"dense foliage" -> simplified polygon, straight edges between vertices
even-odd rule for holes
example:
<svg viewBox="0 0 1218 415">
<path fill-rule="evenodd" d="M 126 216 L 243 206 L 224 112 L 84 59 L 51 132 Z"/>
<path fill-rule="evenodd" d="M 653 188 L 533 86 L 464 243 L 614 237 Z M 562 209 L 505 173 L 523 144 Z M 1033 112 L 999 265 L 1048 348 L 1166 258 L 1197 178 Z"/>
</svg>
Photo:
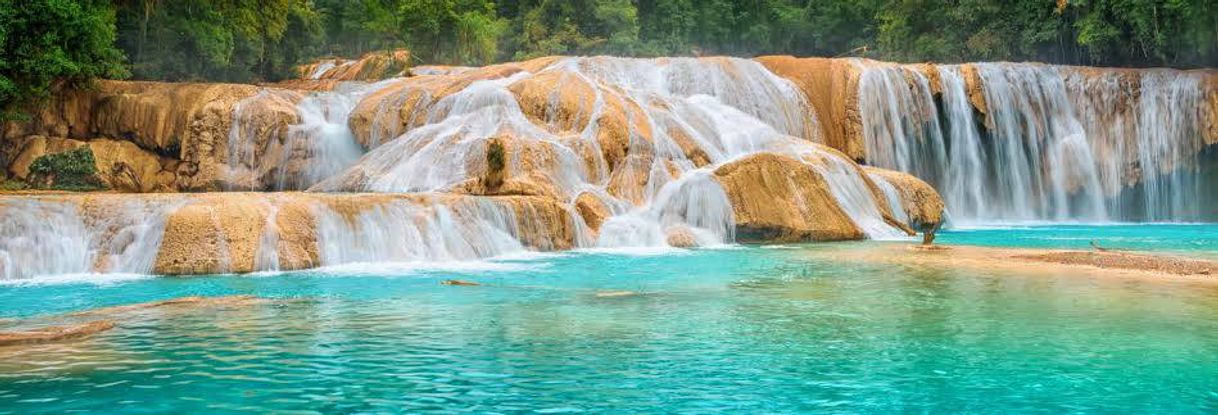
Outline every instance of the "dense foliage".
<svg viewBox="0 0 1218 415">
<path fill-rule="evenodd" d="M 236 81 L 245 82 L 274 80 L 291 75 L 291 66 L 325 55 L 356 56 L 368 51 L 409 48 L 418 62 L 473 65 L 555 54 L 607 54 L 637 56 L 725 54 L 743 56 L 778 54 L 829 56 L 859 56 L 902 61 L 1038 60 L 1057 63 L 1132 66 L 1218 66 L 1218 3 L 1209 0 L 491 0 L 112 0 L 0 0 L 0 97 L 5 104 L 45 96 L 52 81 L 121 76 L 126 68 L 138 79 Z"/>
<path fill-rule="evenodd" d="M 54 84 L 64 82 L 79 86 L 94 77 L 120 77 L 125 75 L 121 52 L 115 46 L 115 11 L 106 1 L 76 0 L 0 0 L 0 108 L 0 120 L 21 116 L 15 110 L 48 96 Z"/>
<path fill-rule="evenodd" d="M 558 54 L 605 54 L 637 56 L 728 54 L 732 55 L 787 54 L 815 56 L 859 56 L 902 61 L 1036 60 L 1056 63 L 1123 66 L 1218 66 L 1218 4 L 1211 0 L 526 0 L 493 2 L 489 0 L 318 0 L 314 3 L 323 22 L 325 41 L 315 52 L 350 56 L 373 48 L 407 47 L 428 63 L 474 64 Z"/>
<path fill-rule="evenodd" d="M 29 169 L 31 178 L 30 182 L 35 183 L 58 190 L 91 190 L 101 188 L 93 152 L 89 147 L 84 146 L 75 149 L 59 153 L 43 155 L 32 162 Z"/>
</svg>

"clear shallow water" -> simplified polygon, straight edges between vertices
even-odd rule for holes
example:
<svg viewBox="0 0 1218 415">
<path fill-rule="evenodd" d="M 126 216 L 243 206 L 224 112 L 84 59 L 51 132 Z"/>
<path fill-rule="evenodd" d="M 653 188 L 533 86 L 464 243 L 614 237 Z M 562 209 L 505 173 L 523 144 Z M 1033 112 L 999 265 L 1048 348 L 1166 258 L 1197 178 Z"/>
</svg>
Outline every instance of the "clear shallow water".
<svg viewBox="0 0 1218 415">
<path fill-rule="evenodd" d="M 57 413 L 74 409 L 119 412 L 256 412 L 273 411 L 370 412 L 645 412 L 649 413 L 764 412 L 1063 412 L 1215 412 L 1218 399 L 1218 287 L 1061 276 L 1034 278 L 943 269 L 843 263 L 829 259 L 834 250 L 866 249 L 870 242 L 694 251 L 647 256 L 581 253 L 427 269 L 369 266 L 276 275 L 143 279 L 105 285 L 67 284 L 0 287 L 0 318 L 26 317 L 193 295 L 251 294 L 282 300 L 264 304 L 173 313 L 147 312 L 89 340 L 38 348 L 0 348 L 0 413 Z M 449 277 L 482 282 L 482 287 L 441 286 Z M 644 295 L 602 299 L 597 292 L 636 291 Z"/>
<path fill-rule="evenodd" d="M 1103 248 L 1143 251 L 1157 251 L 1209 257 L 1218 256 L 1218 224 L 1139 224 L 1117 223 L 1104 225 L 1068 224 L 1022 224 L 975 226 L 962 226 L 942 231 L 935 241 L 939 243 L 1005 247 L 1052 248 L 1071 249 L 1090 249 L 1090 242 L 1095 241 Z"/>
</svg>

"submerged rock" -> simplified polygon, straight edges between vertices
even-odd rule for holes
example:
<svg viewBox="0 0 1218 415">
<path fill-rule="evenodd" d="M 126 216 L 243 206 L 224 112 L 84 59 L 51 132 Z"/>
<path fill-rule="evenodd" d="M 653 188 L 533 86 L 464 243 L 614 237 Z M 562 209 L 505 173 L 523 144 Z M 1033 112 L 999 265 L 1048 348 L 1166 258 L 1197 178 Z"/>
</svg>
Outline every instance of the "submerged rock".
<svg viewBox="0 0 1218 415">
<path fill-rule="evenodd" d="M 75 324 L 50 326 L 27 330 L 17 331 L 0 331 L 0 346 L 27 345 L 64 341 L 78 339 L 108 330 L 115 327 L 115 322 L 108 320 L 99 320 L 90 322 Z"/>
</svg>

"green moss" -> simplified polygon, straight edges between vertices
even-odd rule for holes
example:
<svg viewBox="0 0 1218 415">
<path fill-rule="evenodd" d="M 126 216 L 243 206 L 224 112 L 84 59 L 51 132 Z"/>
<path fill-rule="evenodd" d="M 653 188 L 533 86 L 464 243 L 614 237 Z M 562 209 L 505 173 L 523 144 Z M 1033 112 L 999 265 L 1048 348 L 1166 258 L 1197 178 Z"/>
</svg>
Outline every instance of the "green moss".
<svg viewBox="0 0 1218 415">
<path fill-rule="evenodd" d="M 487 155 L 488 169 L 492 172 L 501 172 L 505 167 L 505 159 L 504 148 L 501 142 L 497 140 L 490 141 L 487 151 Z"/>
<path fill-rule="evenodd" d="M 7 179 L 0 181 L 0 191 L 15 191 L 24 190 L 28 188 L 27 183 L 16 180 Z"/>
<path fill-rule="evenodd" d="M 96 190 L 102 187 L 98 179 L 94 155 L 89 147 L 81 147 L 65 152 L 44 155 L 38 158 L 30 165 L 31 182 L 36 184 L 49 185 L 50 189 L 75 191 Z"/>
</svg>

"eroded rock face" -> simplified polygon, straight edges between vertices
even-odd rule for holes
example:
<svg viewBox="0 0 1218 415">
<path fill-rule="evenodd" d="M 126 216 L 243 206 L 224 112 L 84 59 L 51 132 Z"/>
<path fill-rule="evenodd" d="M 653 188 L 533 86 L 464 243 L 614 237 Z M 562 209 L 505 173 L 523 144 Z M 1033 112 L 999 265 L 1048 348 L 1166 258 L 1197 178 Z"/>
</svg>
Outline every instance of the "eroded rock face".
<svg viewBox="0 0 1218 415">
<path fill-rule="evenodd" d="M 841 151 L 854 160 L 862 160 L 866 157 L 863 141 L 862 123 L 858 105 L 858 87 L 860 71 L 855 61 L 850 59 L 810 58 L 797 58 L 790 56 L 766 56 L 755 59 L 776 74 L 792 81 L 806 96 L 816 113 L 819 123 L 823 143 Z"/>
<path fill-rule="evenodd" d="M 788 157 L 770 154 L 758 154 L 721 166 L 713 172 L 731 200 L 736 222 L 736 238 L 742 242 L 787 242 L 813 240 L 824 241 L 862 239 L 863 233 L 837 203 L 822 175 L 807 163 Z"/>
<path fill-rule="evenodd" d="M 20 178 L 28 167 L 29 157 L 73 148 L 87 143 L 98 154 L 99 170 L 108 172 L 114 168 L 113 162 L 124 162 L 125 175 L 137 179 L 113 184 L 116 189 L 133 191 L 218 190 L 225 176 L 224 167 L 227 163 L 229 138 L 237 104 L 259 93 L 260 87 L 248 85 L 108 81 L 98 81 L 95 89 L 66 91 L 56 96 L 28 121 L 4 124 L 0 159 L 10 173 Z M 295 120 L 295 109 L 281 105 L 251 109 L 252 129 L 261 131 L 286 130 L 285 126 Z M 256 135 L 258 139 L 268 140 L 278 136 L 269 133 Z"/>
<path fill-rule="evenodd" d="M 163 157 L 142 148 L 131 142 L 106 139 L 96 139 L 87 141 L 39 136 L 31 136 L 26 138 L 17 156 L 9 166 L 10 177 L 22 180 L 28 179 L 30 164 L 39 157 L 50 154 L 55 154 L 85 146 L 89 147 L 93 153 L 99 177 L 107 188 L 127 192 L 161 192 L 174 190 L 175 174 L 177 162 L 171 158 Z"/>
</svg>

